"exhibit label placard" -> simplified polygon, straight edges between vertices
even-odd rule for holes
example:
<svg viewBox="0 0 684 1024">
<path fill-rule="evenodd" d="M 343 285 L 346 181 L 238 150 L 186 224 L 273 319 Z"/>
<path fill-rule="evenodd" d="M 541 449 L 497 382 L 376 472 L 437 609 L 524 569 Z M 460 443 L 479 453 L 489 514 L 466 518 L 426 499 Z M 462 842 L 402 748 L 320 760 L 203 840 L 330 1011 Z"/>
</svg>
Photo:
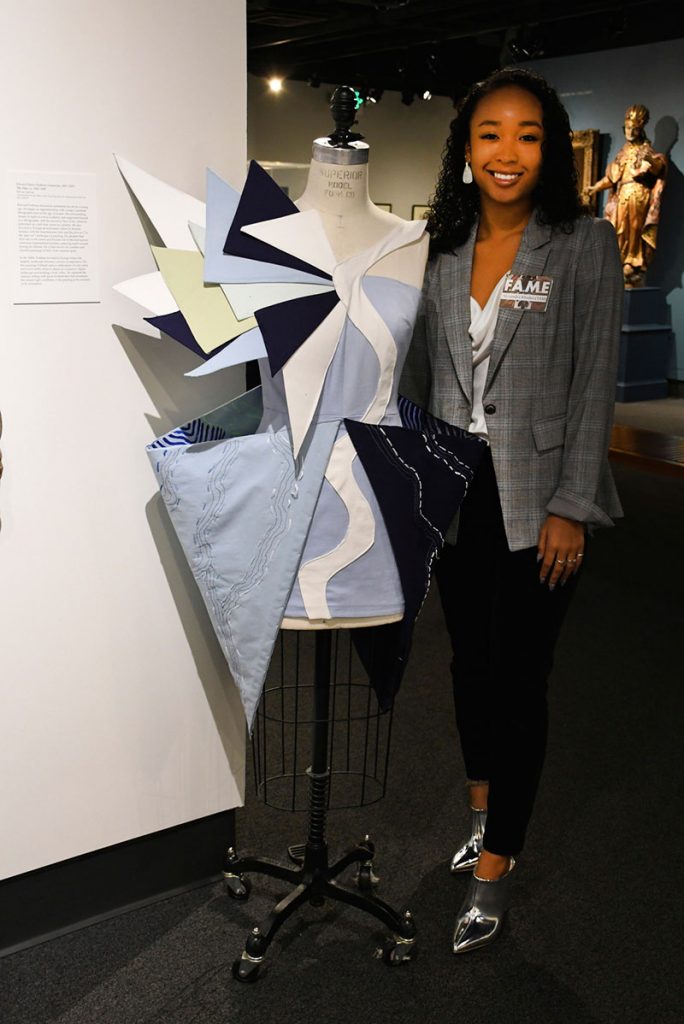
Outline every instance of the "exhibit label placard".
<svg viewBox="0 0 684 1024">
<path fill-rule="evenodd" d="M 87 173 L 65 173 L 9 171 L 7 177 L 8 187 L 12 282 L 12 302 L 16 304 L 100 302 L 97 253 L 96 175 Z"/>
</svg>

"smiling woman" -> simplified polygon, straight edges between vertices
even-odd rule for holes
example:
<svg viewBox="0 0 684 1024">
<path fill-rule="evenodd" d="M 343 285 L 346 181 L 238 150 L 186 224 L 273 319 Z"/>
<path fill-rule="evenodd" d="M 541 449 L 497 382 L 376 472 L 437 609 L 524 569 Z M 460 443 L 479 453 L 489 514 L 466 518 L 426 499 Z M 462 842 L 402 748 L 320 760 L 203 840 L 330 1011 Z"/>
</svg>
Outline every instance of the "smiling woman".
<svg viewBox="0 0 684 1024">
<path fill-rule="evenodd" d="M 491 941 L 501 932 L 515 859 L 522 850 L 544 760 L 547 724 L 546 688 L 555 646 L 586 553 L 587 537 L 597 526 L 610 526 L 621 509 L 607 462 L 615 389 L 622 300 L 622 279 L 615 236 L 609 224 L 591 218 L 579 198 L 568 116 L 554 90 L 540 77 L 520 68 L 504 69 L 471 89 L 453 122 L 428 222 L 431 250 L 422 303 L 401 384 L 402 392 L 436 416 L 482 437 L 488 446 L 435 571 L 453 651 L 452 671 L 456 714 L 472 808 L 470 835 L 452 857 L 452 872 L 475 870 L 454 930 L 453 951 L 461 954 Z"/>
<path fill-rule="evenodd" d="M 512 265 L 523 228 L 529 216 L 534 191 L 538 184 L 543 160 L 542 147 L 544 137 L 542 106 L 536 97 L 518 86 L 510 85 L 482 98 L 473 117 L 470 137 L 465 147 L 465 158 L 479 192 L 481 208 L 485 211 L 496 211 L 504 229 L 496 245 L 489 245 L 490 233 L 484 225 L 477 239 L 471 284 L 471 294 L 481 307 L 485 305 L 495 284 Z"/>
<path fill-rule="evenodd" d="M 510 85 L 484 97 L 478 105 L 469 140 L 465 147 L 465 159 L 471 165 L 473 177 L 480 191 L 497 202 L 519 202 L 530 197 L 538 182 L 542 163 L 542 145 L 544 138 L 542 105 L 535 96 L 517 86 Z"/>
</svg>

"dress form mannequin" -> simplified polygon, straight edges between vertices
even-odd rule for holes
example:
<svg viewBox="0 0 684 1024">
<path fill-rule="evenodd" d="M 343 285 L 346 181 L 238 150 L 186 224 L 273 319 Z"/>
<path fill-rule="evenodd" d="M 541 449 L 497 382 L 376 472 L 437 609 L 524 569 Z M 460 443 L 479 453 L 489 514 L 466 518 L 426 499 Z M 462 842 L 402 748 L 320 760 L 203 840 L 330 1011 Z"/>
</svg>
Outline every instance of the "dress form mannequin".
<svg viewBox="0 0 684 1024">
<path fill-rule="evenodd" d="M 335 92 L 331 107 L 338 129 L 329 136 L 316 139 L 313 144 L 312 157 L 305 190 L 295 204 L 301 211 L 315 209 L 319 213 L 325 233 L 337 260 L 343 262 L 379 243 L 403 221 L 398 216 L 377 208 L 370 200 L 368 181 L 369 147 L 358 134 L 348 131 L 354 120 L 354 107 L 349 101 L 350 90 L 343 86 Z M 429 240 L 425 233 L 421 238 L 383 256 L 368 269 L 367 276 L 389 276 L 420 289 L 427 259 Z M 321 619 L 284 617 L 281 628 L 303 630 L 366 627 L 385 624 L 402 620 L 403 612 L 390 615 Z"/>
<path fill-rule="evenodd" d="M 305 191 L 295 203 L 300 210 L 316 209 L 320 214 L 326 235 L 338 260 L 345 260 L 377 243 L 402 221 L 400 217 L 375 207 L 369 196 L 368 164 L 370 151 L 367 144 L 358 142 L 348 149 L 334 148 L 327 139 L 314 140 L 312 157 Z M 370 275 L 389 275 L 420 288 L 424 271 L 424 262 L 416 251 L 427 257 L 428 239 L 424 234 L 419 240 L 387 255 L 370 269 Z"/>
<path fill-rule="evenodd" d="M 320 214 L 325 232 L 338 260 L 345 260 L 379 242 L 403 220 L 374 206 L 369 197 L 368 176 L 369 148 L 362 135 L 349 131 L 355 123 L 355 95 L 352 89 L 343 85 L 334 92 L 330 107 L 337 128 L 329 136 L 316 139 L 313 144 L 312 160 L 304 193 L 296 202 L 299 210 L 316 209 Z M 387 255 L 367 272 L 380 276 L 386 274 L 421 288 L 429 242 L 425 234 L 421 239 Z"/>
</svg>

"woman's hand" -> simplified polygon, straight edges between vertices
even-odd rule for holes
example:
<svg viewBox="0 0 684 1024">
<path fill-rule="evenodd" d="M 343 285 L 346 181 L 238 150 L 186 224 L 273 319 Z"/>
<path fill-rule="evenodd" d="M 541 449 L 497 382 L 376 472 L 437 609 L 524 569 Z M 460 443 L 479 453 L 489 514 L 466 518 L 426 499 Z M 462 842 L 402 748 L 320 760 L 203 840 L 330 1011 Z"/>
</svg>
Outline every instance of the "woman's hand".
<svg viewBox="0 0 684 1024">
<path fill-rule="evenodd" d="M 550 514 L 541 527 L 538 543 L 538 560 L 541 564 L 540 581 L 542 583 L 548 580 L 549 589 L 553 590 L 558 582 L 565 583 L 567 579 L 578 571 L 581 566 L 584 555 L 585 535 L 585 528 L 583 523 Z"/>
</svg>

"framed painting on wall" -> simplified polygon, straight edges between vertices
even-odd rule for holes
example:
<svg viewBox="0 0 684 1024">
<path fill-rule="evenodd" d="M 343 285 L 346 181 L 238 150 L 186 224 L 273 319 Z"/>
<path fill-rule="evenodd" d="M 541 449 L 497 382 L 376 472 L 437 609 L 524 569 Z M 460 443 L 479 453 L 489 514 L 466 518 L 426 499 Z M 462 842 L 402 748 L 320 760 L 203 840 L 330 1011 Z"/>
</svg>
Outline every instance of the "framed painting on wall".
<svg viewBox="0 0 684 1024">
<path fill-rule="evenodd" d="M 415 205 L 415 203 L 412 207 L 412 211 L 411 220 L 419 220 L 424 219 L 427 217 L 430 208 L 429 205 Z"/>
<path fill-rule="evenodd" d="M 379 209 L 388 212 L 392 212 L 392 203 L 374 203 L 373 205 Z"/>
<path fill-rule="evenodd" d="M 599 131 L 595 129 L 573 131 L 572 136 L 573 151 L 578 177 L 578 186 L 580 193 L 598 179 L 599 140 Z M 591 208 L 595 216 L 597 208 L 597 195 L 585 199 Z"/>
</svg>

